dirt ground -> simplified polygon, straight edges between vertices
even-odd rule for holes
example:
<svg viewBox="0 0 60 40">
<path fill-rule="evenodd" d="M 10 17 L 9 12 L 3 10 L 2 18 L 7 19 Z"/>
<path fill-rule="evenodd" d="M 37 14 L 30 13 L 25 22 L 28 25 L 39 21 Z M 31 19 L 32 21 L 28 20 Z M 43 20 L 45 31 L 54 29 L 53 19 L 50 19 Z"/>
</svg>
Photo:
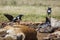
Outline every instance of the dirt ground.
<svg viewBox="0 0 60 40">
<path fill-rule="evenodd" d="M 41 33 L 37 32 L 37 34 L 38 40 L 43 40 L 43 38 L 47 36 L 47 35 L 51 33 Z"/>
</svg>

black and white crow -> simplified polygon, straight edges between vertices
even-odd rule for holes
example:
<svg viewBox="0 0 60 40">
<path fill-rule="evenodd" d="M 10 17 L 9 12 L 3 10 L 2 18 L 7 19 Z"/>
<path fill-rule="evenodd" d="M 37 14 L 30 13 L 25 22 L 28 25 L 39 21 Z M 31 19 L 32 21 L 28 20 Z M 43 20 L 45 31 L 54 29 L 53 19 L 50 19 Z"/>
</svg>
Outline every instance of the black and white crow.
<svg viewBox="0 0 60 40">
<path fill-rule="evenodd" d="M 6 16 L 7 18 L 10 22 L 15 22 L 23 20 L 21 19 L 23 15 L 21 14 L 16 17 L 12 17 L 14 16 L 8 14 L 4 14 L 5 18 Z"/>
<path fill-rule="evenodd" d="M 50 15 L 52 11 L 50 7 L 49 6 L 47 11 L 48 15 Z"/>
<path fill-rule="evenodd" d="M 22 19 L 22 15 L 23 17 L 22 13 L 21 15 L 16 16 L 18 17 L 13 18 L 14 23 L 15 22 L 23 20 Z"/>
<path fill-rule="evenodd" d="M 51 25 L 51 21 L 50 18 L 46 17 L 46 21 L 44 23 L 40 24 L 40 26 L 45 27 L 47 27 Z"/>
<path fill-rule="evenodd" d="M 42 28 L 46 29 L 47 27 L 51 27 L 51 23 L 49 22 L 51 22 L 50 18 L 46 17 L 46 21 L 45 22 L 38 25 L 37 27 L 37 31 L 40 31 L 41 27 Z M 45 29 L 44 31 L 46 31 Z M 48 31 L 48 30 L 47 29 L 47 31 Z"/>
</svg>

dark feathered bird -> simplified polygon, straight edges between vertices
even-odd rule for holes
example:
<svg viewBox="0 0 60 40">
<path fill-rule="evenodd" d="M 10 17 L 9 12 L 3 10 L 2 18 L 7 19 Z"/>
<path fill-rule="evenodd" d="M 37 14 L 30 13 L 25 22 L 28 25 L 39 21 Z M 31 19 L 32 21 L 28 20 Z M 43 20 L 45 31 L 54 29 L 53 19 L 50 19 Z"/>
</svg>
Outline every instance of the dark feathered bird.
<svg viewBox="0 0 60 40">
<path fill-rule="evenodd" d="M 6 16 L 7 18 L 10 22 L 16 22 L 21 20 L 23 19 L 21 19 L 23 15 L 21 14 L 16 17 L 11 16 L 13 15 L 8 14 L 4 14 L 5 18 Z"/>
<path fill-rule="evenodd" d="M 46 21 L 43 23 L 39 25 L 43 26 L 48 26 L 52 23 L 51 22 L 50 18 L 46 17 Z"/>
<path fill-rule="evenodd" d="M 44 28 L 49 27 L 51 26 L 51 22 L 50 24 L 51 20 L 47 17 L 46 16 L 46 21 L 45 22 L 38 25 L 37 31 L 41 30 L 40 29 L 40 28 Z"/>
<path fill-rule="evenodd" d="M 22 16 L 24 15 L 21 14 L 16 17 L 14 18 L 13 19 L 14 22 L 21 21 L 22 20 Z"/>
<path fill-rule="evenodd" d="M 48 15 L 50 15 L 52 11 L 50 7 L 49 6 L 47 11 Z"/>
</svg>

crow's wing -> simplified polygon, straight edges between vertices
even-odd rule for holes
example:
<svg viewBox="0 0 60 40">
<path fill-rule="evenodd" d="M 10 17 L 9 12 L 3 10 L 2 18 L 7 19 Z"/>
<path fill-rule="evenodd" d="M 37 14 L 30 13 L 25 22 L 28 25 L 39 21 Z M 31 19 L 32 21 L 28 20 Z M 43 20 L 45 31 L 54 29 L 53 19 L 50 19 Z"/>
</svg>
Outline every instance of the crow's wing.
<svg viewBox="0 0 60 40">
<path fill-rule="evenodd" d="M 12 21 L 14 17 L 13 16 L 8 14 L 4 14 L 5 18 L 6 16 L 8 20 L 11 21 Z"/>
<path fill-rule="evenodd" d="M 23 15 L 21 14 L 16 17 L 16 18 L 21 20 L 21 19 Z"/>
</svg>

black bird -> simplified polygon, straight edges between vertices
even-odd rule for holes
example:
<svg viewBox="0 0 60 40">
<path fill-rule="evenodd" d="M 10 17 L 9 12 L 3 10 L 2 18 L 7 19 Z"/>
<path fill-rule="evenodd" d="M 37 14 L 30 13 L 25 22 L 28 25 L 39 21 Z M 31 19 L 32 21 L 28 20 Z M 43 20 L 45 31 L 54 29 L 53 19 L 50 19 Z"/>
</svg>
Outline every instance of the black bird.
<svg viewBox="0 0 60 40">
<path fill-rule="evenodd" d="M 23 20 L 21 19 L 23 15 L 21 14 L 16 17 L 12 17 L 14 16 L 8 14 L 4 14 L 5 18 L 6 16 L 7 18 L 10 22 L 17 22 L 17 20 L 19 21 Z"/>
<path fill-rule="evenodd" d="M 40 24 L 40 26 L 45 27 L 47 27 L 51 25 L 51 21 L 50 18 L 46 17 L 46 21 L 44 23 Z"/>
<path fill-rule="evenodd" d="M 14 23 L 15 22 L 23 20 L 22 19 L 22 15 L 23 17 L 22 13 L 21 15 L 16 16 L 18 17 L 13 18 Z"/>
<path fill-rule="evenodd" d="M 52 11 L 50 7 L 49 6 L 47 11 L 48 15 L 50 15 Z"/>
<path fill-rule="evenodd" d="M 37 27 L 37 31 L 41 30 L 40 29 L 40 28 L 44 28 L 51 27 L 51 22 L 50 18 L 46 17 L 46 21 L 45 22 L 38 25 Z"/>
</svg>

